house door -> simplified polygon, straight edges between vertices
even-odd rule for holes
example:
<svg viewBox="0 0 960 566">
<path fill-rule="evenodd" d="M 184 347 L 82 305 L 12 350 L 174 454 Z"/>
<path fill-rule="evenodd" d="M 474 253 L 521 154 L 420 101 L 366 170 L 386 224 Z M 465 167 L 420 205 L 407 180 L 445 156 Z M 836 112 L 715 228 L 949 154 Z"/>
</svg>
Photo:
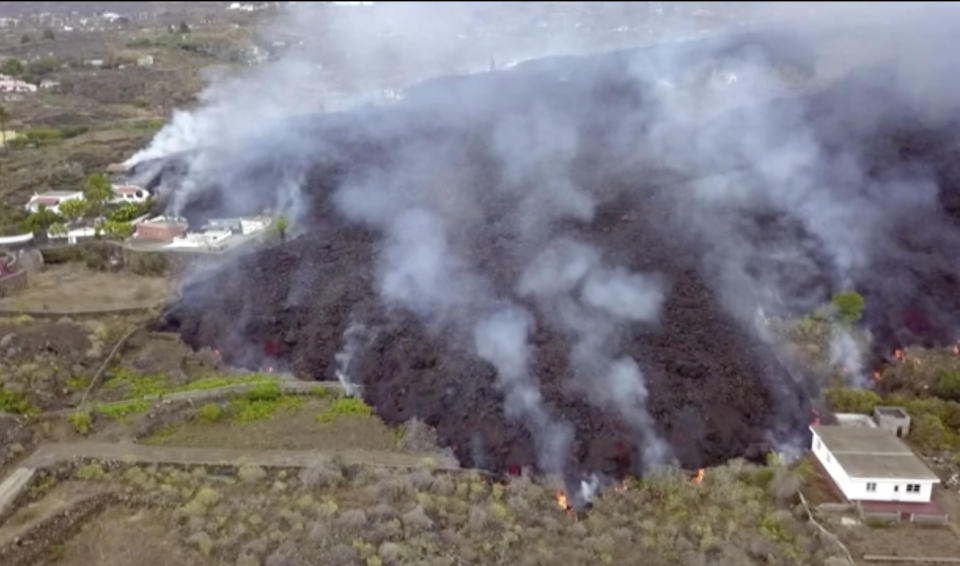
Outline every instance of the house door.
<svg viewBox="0 0 960 566">
<path fill-rule="evenodd" d="M 902 427 L 897 427 L 896 435 L 898 438 L 902 437 L 902 431 L 903 431 Z"/>
</svg>

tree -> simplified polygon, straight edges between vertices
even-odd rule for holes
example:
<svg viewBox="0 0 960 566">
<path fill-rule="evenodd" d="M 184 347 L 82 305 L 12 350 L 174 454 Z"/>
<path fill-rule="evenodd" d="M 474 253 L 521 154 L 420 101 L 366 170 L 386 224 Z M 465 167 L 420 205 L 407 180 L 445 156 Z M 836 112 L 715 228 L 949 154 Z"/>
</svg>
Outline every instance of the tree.
<svg viewBox="0 0 960 566">
<path fill-rule="evenodd" d="M 28 71 L 31 75 L 42 76 L 55 71 L 59 64 L 59 61 L 53 55 L 48 55 L 34 61 L 31 61 L 28 65 Z"/>
<path fill-rule="evenodd" d="M 273 224 L 274 228 L 282 241 L 286 240 L 285 239 L 285 234 L 288 227 L 288 222 L 286 218 L 282 215 L 275 218 Z"/>
<path fill-rule="evenodd" d="M 951 444 L 951 437 L 950 433 L 939 418 L 935 415 L 931 414 L 924 414 L 916 417 L 912 420 L 910 429 L 909 438 L 912 444 L 920 450 L 924 452 L 929 452 L 949 449 Z"/>
<path fill-rule="evenodd" d="M 50 226 L 57 222 L 61 222 L 62 218 L 44 205 L 40 205 L 37 211 L 28 215 L 21 223 L 21 230 L 32 232 L 35 234 L 41 233 L 45 234 Z"/>
<path fill-rule="evenodd" d="M 858 293 L 853 290 L 836 293 L 832 296 L 831 302 L 835 310 L 836 317 L 839 321 L 850 324 L 857 322 L 861 317 L 864 304 L 864 298 Z"/>
<path fill-rule="evenodd" d="M 5 60 L 0 65 L 0 73 L 16 77 L 20 77 L 25 71 L 26 67 L 22 60 L 12 57 Z"/>
<path fill-rule="evenodd" d="M 188 25 L 185 21 L 181 21 L 178 28 L 178 31 L 183 34 L 190 33 L 191 31 L 190 27 Z"/>
<path fill-rule="evenodd" d="M 102 233 L 105 238 L 115 240 L 122 240 L 130 236 L 133 232 L 133 226 L 128 222 L 118 222 L 105 219 L 101 219 L 96 225 L 95 230 L 97 234 Z"/>
<path fill-rule="evenodd" d="M 954 370 L 942 370 L 938 375 L 935 390 L 936 396 L 950 400 L 960 401 L 960 371 Z"/>
<path fill-rule="evenodd" d="M 54 40 L 55 38 L 55 34 L 52 28 L 45 28 L 42 33 L 42 35 L 43 39 L 48 40 Z"/>
<path fill-rule="evenodd" d="M 6 154 L 8 150 L 6 136 L 6 123 L 11 117 L 9 112 L 4 106 L 0 106 L 0 137 L 2 137 L 3 150 Z"/>
<path fill-rule="evenodd" d="M 59 222 L 55 222 L 50 225 L 48 229 L 48 233 L 52 235 L 66 235 L 67 231 L 63 223 Z"/>
<path fill-rule="evenodd" d="M 20 43 L 23 44 L 30 43 L 31 39 L 30 35 L 24 33 L 21 37 Z"/>
<path fill-rule="evenodd" d="M 102 208 L 104 204 L 112 198 L 113 194 L 109 178 L 105 173 L 89 173 L 84 180 L 83 187 L 84 197 L 91 207 L 99 212 Z"/>
<path fill-rule="evenodd" d="M 90 211 L 91 207 L 89 203 L 86 199 L 82 198 L 80 199 L 72 199 L 64 201 L 59 205 L 59 210 L 62 216 L 69 222 L 74 222 L 82 217 Z"/>
</svg>

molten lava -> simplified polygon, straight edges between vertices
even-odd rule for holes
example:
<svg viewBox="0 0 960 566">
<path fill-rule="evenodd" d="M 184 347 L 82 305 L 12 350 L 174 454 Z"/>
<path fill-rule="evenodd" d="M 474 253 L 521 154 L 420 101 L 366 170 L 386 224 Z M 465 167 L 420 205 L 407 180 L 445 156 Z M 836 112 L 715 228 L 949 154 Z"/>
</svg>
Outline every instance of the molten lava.
<svg viewBox="0 0 960 566">
<path fill-rule="evenodd" d="M 694 483 L 699 484 L 703 481 L 704 475 L 704 469 L 700 468 L 693 474 L 692 478 L 691 478 Z"/>
<path fill-rule="evenodd" d="M 568 501 L 566 496 L 563 491 L 558 490 L 556 493 L 556 500 L 557 504 L 562 510 L 566 511 L 570 510 L 570 506 L 568 505 Z"/>
<path fill-rule="evenodd" d="M 881 378 L 881 374 L 879 370 L 874 370 L 872 373 L 872 377 L 874 381 L 879 381 Z"/>
<path fill-rule="evenodd" d="M 899 349 L 895 349 L 893 353 L 893 357 L 898 361 L 903 361 L 904 359 L 904 354 L 902 350 L 898 348 Z"/>
<path fill-rule="evenodd" d="M 623 493 L 627 491 L 627 485 L 625 481 L 619 481 L 614 488 L 615 493 Z"/>
<path fill-rule="evenodd" d="M 960 354 L 960 344 L 955 344 L 952 346 L 952 350 L 954 354 Z"/>
</svg>

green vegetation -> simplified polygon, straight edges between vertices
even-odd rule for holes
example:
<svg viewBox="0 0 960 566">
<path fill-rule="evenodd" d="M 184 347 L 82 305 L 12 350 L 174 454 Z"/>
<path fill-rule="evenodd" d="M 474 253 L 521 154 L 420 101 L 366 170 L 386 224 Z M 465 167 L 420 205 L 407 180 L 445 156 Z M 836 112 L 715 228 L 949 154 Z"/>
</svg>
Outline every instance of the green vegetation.
<svg viewBox="0 0 960 566">
<path fill-rule="evenodd" d="M 95 173 L 87 174 L 83 182 L 83 187 L 84 197 L 90 204 L 92 208 L 98 210 L 113 197 L 113 194 L 109 178 L 105 173 Z"/>
<path fill-rule="evenodd" d="M 133 234 L 133 226 L 128 222 L 114 221 L 105 218 L 98 221 L 95 227 L 96 232 L 100 234 L 107 239 L 112 240 L 123 240 Z"/>
<path fill-rule="evenodd" d="M 4 60 L 2 64 L 0 64 L 0 73 L 19 78 L 23 75 L 26 70 L 26 66 L 21 59 L 11 57 Z"/>
<path fill-rule="evenodd" d="M 319 385 L 314 385 L 309 388 L 309 395 L 316 398 L 321 399 L 325 398 L 329 395 L 329 391 L 325 388 Z"/>
<path fill-rule="evenodd" d="M 21 44 L 25 44 L 30 42 L 32 37 L 28 34 L 23 34 L 21 37 L 20 42 Z"/>
<path fill-rule="evenodd" d="M 89 411 L 82 410 L 78 410 L 71 413 L 67 416 L 67 420 L 78 434 L 86 435 L 91 424 L 91 416 Z"/>
<path fill-rule="evenodd" d="M 285 216 L 280 215 L 276 217 L 273 222 L 273 228 L 281 240 L 285 240 L 286 232 L 288 226 L 288 222 Z"/>
<path fill-rule="evenodd" d="M 163 119 L 157 118 L 150 119 L 144 120 L 139 120 L 134 123 L 134 127 L 138 129 L 151 130 L 157 130 L 163 127 L 164 123 Z"/>
<path fill-rule="evenodd" d="M 124 422 L 128 416 L 144 412 L 150 406 L 147 400 L 131 400 L 112 403 L 100 403 L 96 405 L 95 410 L 98 413 L 117 421 Z"/>
<path fill-rule="evenodd" d="M 838 412 L 870 414 L 876 405 L 882 404 L 882 398 L 876 393 L 870 390 L 855 389 L 842 387 L 835 387 L 827 390 L 826 395 L 827 402 L 833 411 Z"/>
<path fill-rule="evenodd" d="M 14 414 L 29 415 L 39 413 L 39 409 L 30 403 L 26 395 L 6 390 L 0 384 L 0 411 Z"/>
<path fill-rule="evenodd" d="M 316 415 L 315 420 L 320 423 L 328 423 L 333 421 L 342 416 L 353 415 L 365 417 L 371 415 L 371 408 L 365 404 L 363 400 L 358 397 L 343 397 L 333 400 Z"/>
<path fill-rule="evenodd" d="M 935 397 L 920 398 L 901 393 L 889 395 L 883 398 L 871 391 L 837 387 L 827 390 L 826 397 L 831 408 L 838 412 L 848 412 L 869 413 L 878 404 L 901 406 L 913 417 L 907 441 L 921 452 L 932 452 L 946 450 L 960 450 L 960 403 Z"/>
<path fill-rule="evenodd" d="M 13 147 L 17 149 L 22 149 L 28 146 L 40 147 L 60 144 L 63 138 L 63 133 L 57 128 L 42 126 L 28 128 L 18 133 L 18 136 L 10 142 Z"/>
<path fill-rule="evenodd" d="M 285 395 L 280 392 L 279 388 L 275 382 L 265 382 L 256 384 L 242 396 L 232 399 L 229 405 L 229 412 L 233 420 L 240 422 L 250 422 L 269 418 L 277 409 L 296 409 L 302 406 L 302 399 L 294 395 Z"/>
<path fill-rule="evenodd" d="M 69 222 L 73 222 L 85 216 L 90 210 L 90 204 L 85 200 L 87 199 L 73 199 L 62 202 L 58 207 L 61 215 Z"/>
<path fill-rule="evenodd" d="M 94 462 L 80 467 L 75 470 L 73 475 L 77 479 L 86 481 L 99 480 L 106 476 L 106 472 L 99 463 Z"/>
<path fill-rule="evenodd" d="M 147 213 L 154 203 L 150 199 L 139 203 L 127 202 L 121 203 L 106 212 L 106 219 L 111 222 L 122 223 L 127 223 Z"/>
<path fill-rule="evenodd" d="M 20 229 L 25 232 L 41 233 L 45 233 L 51 225 L 62 222 L 62 218 L 44 205 L 41 204 L 36 212 L 30 214 L 20 222 Z"/>
<path fill-rule="evenodd" d="M 956 370 L 941 370 L 938 374 L 935 389 L 936 396 L 949 400 L 960 401 L 960 371 Z"/>
<path fill-rule="evenodd" d="M 45 28 L 42 33 L 42 36 L 44 40 L 54 40 L 55 38 L 55 34 L 52 28 Z"/>
<path fill-rule="evenodd" d="M 208 403 L 199 408 L 195 416 L 199 419 L 208 422 L 215 422 L 221 419 L 223 413 L 220 407 L 214 403 Z"/>
<path fill-rule="evenodd" d="M 49 226 L 48 233 L 51 235 L 66 235 L 67 231 L 64 225 L 60 222 L 55 222 Z"/>
<path fill-rule="evenodd" d="M 835 315 L 838 320 L 848 324 L 852 324 L 856 322 L 861 318 L 864 301 L 863 297 L 855 291 L 852 290 L 836 293 L 832 297 L 831 302 L 835 310 Z"/>
<path fill-rule="evenodd" d="M 73 390 L 81 390 L 86 389 L 89 385 L 90 381 L 90 377 L 86 375 L 79 375 L 81 376 L 76 376 L 65 379 L 64 383 L 67 388 Z"/>
</svg>

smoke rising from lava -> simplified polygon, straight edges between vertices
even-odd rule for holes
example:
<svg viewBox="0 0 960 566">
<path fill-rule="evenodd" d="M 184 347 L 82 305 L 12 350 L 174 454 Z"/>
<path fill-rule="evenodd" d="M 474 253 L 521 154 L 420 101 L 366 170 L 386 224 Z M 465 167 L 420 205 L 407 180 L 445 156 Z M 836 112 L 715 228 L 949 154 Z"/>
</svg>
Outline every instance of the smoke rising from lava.
<svg viewBox="0 0 960 566">
<path fill-rule="evenodd" d="M 651 366 L 686 371 L 685 360 L 647 360 L 634 352 L 657 341 L 671 293 L 695 272 L 746 332 L 754 334 L 757 312 L 778 316 L 809 312 L 838 289 L 867 287 L 867 322 L 888 318 L 886 298 L 916 296 L 921 286 L 915 274 L 885 270 L 900 260 L 949 271 L 950 250 L 960 250 L 960 235 L 941 213 L 936 175 L 926 167 L 894 166 L 879 172 L 863 147 L 877 130 L 906 121 L 934 122 L 956 111 L 939 73 L 957 62 L 950 48 L 938 52 L 937 65 L 911 64 L 950 36 L 951 20 L 935 7 L 897 8 L 912 26 L 890 30 L 884 6 L 833 7 L 792 27 L 743 39 L 690 42 L 581 60 L 557 58 L 463 79 L 431 81 L 408 89 L 403 100 L 314 119 L 303 118 L 328 106 L 319 96 L 332 68 L 345 61 L 362 72 L 341 79 L 360 92 L 408 86 L 406 71 L 421 65 L 437 71 L 478 69 L 487 61 L 486 44 L 463 41 L 459 32 L 490 16 L 476 6 L 432 7 L 401 5 L 335 15 L 328 25 L 341 49 L 307 35 L 303 48 L 244 76 L 210 86 L 196 112 L 180 113 L 132 163 L 188 150 L 186 178 L 168 201 L 171 213 L 187 211 L 201 194 L 217 194 L 213 212 L 253 212 L 263 204 L 286 213 L 303 233 L 319 222 L 316 202 L 332 203 L 336 214 L 375 233 L 374 289 L 386 309 L 414 312 L 446 346 L 468 350 L 494 367 L 507 416 L 523 423 L 532 436 L 541 468 L 562 474 L 575 443 L 569 424 L 542 392 L 536 333 L 560 333 L 568 344 L 564 385 L 598 409 L 614 411 L 637 437 L 643 467 L 668 462 L 673 450 L 652 409 Z M 613 208 L 617 222 L 643 224 L 648 240 L 605 246 L 591 230 L 613 222 L 598 216 Z M 318 164 L 341 163 L 349 145 L 365 162 L 335 177 L 321 192 L 310 185 Z M 332 14 L 307 5 L 281 15 L 273 29 L 307 30 Z M 863 24 L 854 37 L 866 43 L 887 33 L 898 50 L 841 51 L 854 24 Z M 856 342 L 838 334 L 832 358 L 860 375 Z M 832 93 L 830 81 L 848 81 L 844 97 L 827 99 L 826 114 L 812 115 L 813 102 Z M 582 44 L 554 32 L 551 54 L 577 50 Z M 910 237 L 921 245 L 905 245 L 898 230 L 913 218 L 927 219 Z M 767 19 L 793 14 L 789 6 L 756 9 Z M 770 389 L 785 398 L 782 372 L 770 373 Z M 686 32 L 697 27 L 691 19 L 674 18 L 671 25 Z M 683 265 L 665 274 L 651 257 Z M 411 32 L 424 21 L 435 28 L 433 36 Z M 940 254 L 933 261 L 916 250 L 933 245 Z M 245 80 L 271 85 L 270 89 L 249 89 Z M 880 65 L 880 72 L 859 68 L 867 63 Z M 691 414 L 692 429 L 706 426 Z"/>
</svg>

